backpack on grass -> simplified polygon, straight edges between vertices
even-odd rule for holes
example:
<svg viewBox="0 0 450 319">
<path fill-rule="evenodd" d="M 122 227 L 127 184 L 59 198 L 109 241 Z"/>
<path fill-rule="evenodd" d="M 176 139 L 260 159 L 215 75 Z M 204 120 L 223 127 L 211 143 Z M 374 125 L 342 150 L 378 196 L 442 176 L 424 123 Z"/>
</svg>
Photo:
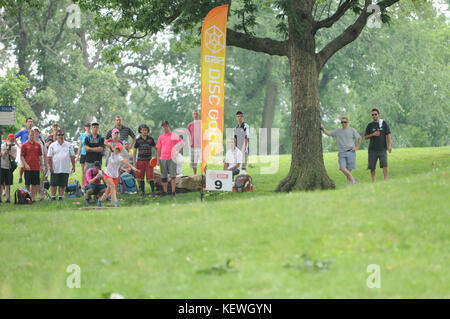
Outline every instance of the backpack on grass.
<svg viewBox="0 0 450 319">
<path fill-rule="evenodd" d="M 253 191 L 252 179 L 250 175 L 240 174 L 242 175 L 238 175 L 235 179 L 235 183 L 233 187 L 233 192 L 244 192 Z"/>
<path fill-rule="evenodd" d="M 83 194 L 81 186 L 78 180 L 70 179 L 68 182 L 68 184 L 65 191 L 66 193 L 66 198 L 78 198 L 83 196 Z"/>
<path fill-rule="evenodd" d="M 16 190 L 15 194 L 14 203 L 17 204 L 32 204 L 32 200 L 31 193 L 25 188 L 20 188 Z"/>
<path fill-rule="evenodd" d="M 124 194 L 136 194 L 137 192 L 137 185 L 134 178 L 131 174 L 125 173 L 120 176 L 118 184 L 118 189 L 119 193 Z"/>
</svg>

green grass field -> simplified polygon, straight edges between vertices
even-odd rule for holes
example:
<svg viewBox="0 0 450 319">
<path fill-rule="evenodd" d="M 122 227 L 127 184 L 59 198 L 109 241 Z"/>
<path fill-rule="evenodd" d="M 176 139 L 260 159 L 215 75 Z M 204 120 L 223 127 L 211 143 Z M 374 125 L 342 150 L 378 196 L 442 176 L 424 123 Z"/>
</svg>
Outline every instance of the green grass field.
<svg viewBox="0 0 450 319">
<path fill-rule="evenodd" d="M 384 183 L 380 169 L 377 182 L 373 184 L 367 169 L 367 151 L 357 151 L 358 165 L 354 175 L 360 179 L 358 186 L 346 187 L 343 175 L 338 170 L 337 153 L 324 154 L 328 174 L 336 181 L 337 190 L 280 194 L 273 192 L 279 180 L 288 173 L 290 156 L 280 156 L 280 171 L 275 175 L 260 175 L 260 167 L 264 164 L 254 163 L 249 170 L 254 179 L 255 192 L 246 194 L 218 193 L 209 194 L 202 203 L 198 194 L 180 194 L 175 198 L 154 199 L 123 195 L 121 209 L 83 210 L 84 203 L 78 205 L 66 198 L 62 203 L 45 201 L 29 206 L 0 205 L 0 298 L 103 298 L 117 292 L 127 298 L 450 298 L 449 250 L 450 228 L 450 189 L 449 184 L 450 148 L 443 148 L 394 149 L 390 157 L 390 180 Z M 67 268 L 71 263 L 81 267 L 81 289 L 66 287 Z M 369 275 L 366 268 L 372 263 L 380 266 L 381 288 L 367 288 L 366 281 Z M 183 172 L 190 174 L 188 167 Z"/>
</svg>

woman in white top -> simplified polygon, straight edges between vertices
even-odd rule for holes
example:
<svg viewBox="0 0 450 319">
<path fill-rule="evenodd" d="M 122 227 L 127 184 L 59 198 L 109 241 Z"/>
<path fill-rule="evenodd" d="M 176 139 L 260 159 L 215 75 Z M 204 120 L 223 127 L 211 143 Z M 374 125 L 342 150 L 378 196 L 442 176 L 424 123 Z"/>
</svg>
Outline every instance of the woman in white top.
<svg viewBox="0 0 450 319">
<path fill-rule="evenodd" d="M 115 145 L 114 148 L 110 143 L 105 143 L 105 147 L 109 148 L 112 153 L 109 158 L 107 166 L 104 172 L 104 178 L 107 188 L 103 196 L 98 202 L 98 207 L 102 207 L 102 203 L 108 196 L 112 196 L 112 201 L 114 202 L 116 207 L 120 206 L 116 194 L 116 190 L 119 178 L 119 169 L 122 164 L 127 166 L 133 170 L 138 171 L 136 167 L 130 164 L 127 158 L 123 158 L 120 154 L 124 147 L 120 144 Z"/>
</svg>

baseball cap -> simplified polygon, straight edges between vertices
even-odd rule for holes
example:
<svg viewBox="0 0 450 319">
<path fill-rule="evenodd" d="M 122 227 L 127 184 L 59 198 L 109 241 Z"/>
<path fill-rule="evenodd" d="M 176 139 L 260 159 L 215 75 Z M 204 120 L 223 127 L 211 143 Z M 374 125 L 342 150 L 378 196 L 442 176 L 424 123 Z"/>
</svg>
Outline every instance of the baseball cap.
<svg viewBox="0 0 450 319">
<path fill-rule="evenodd" d="M 94 167 L 99 168 L 101 168 L 101 163 L 99 161 L 95 161 L 94 163 Z"/>
<path fill-rule="evenodd" d="M 115 147 L 116 148 L 120 150 L 121 152 L 123 150 L 123 146 L 120 144 L 116 144 Z"/>
<path fill-rule="evenodd" d="M 7 138 L 8 139 L 15 139 L 15 135 L 13 134 L 9 134 Z"/>
<path fill-rule="evenodd" d="M 93 122 L 92 121 L 91 126 L 99 126 L 99 123 L 97 122 Z"/>
<path fill-rule="evenodd" d="M 163 120 L 165 121 L 162 121 L 161 126 L 168 125 L 169 125 L 169 122 L 167 120 Z"/>
<path fill-rule="evenodd" d="M 112 131 L 112 134 L 116 133 L 120 133 L 120 131 L 116 128 L 115 127 Z"/>
<path fill-rule="evenodd" d="M 32 129 L 32 131 L 36 130 L 40 131 L 38 127 L 37 126 L 33 126 L 35 127 L 32 127 L 31 131 Z"/>
<path fill-rule="evenodd" d="M 89 122 L 87 122 L 83 125 L 86 127 L 90 127 L 91 125 L 91 123 Z"/>
</svg>

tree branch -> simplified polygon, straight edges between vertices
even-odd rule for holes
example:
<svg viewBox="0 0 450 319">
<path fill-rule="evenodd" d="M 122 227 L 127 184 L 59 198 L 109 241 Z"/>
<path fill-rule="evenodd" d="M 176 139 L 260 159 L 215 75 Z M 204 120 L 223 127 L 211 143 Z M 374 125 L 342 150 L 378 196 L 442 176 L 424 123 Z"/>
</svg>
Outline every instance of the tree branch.
<svg viewBox="0 0 450 319">
<path fill-rule="evenodd" d="M 321 28 L 329 28 L 344 15 L 346 11 L 350 8 L 350 4 L 352 0 L 346 0 L 343 4 L 339 6 L 335 13 L 331 16 L 315 23 L 314 30 L 316 31 Z"/>
<path fill-rule="evenodd" d="M 330 57 L 342 48 L 348 44 L 352 42 L 359 36 L 366 24 L 368 17 L 373 13 L 367 11 L 367 7 L 371 4 L 371 0 L 365 0 L 365 4 L 363 10 L 354 23 L 347 28 L 338 36 L 333 40 L 326 45 L 320 52 L 316 54 L 318 69 L 320 71 Z M 385 0 L 378 3 L 377 4 L 380 8 L 381 11 L 394 4 L 400 0 Z"/>
<path fill-rule="evenodd" d="M 240 32 L 235 31 L 227 28 L 227 45 L 235 46 L 241 48 L 258 52 L 262 52 L 271 55 L 287 56 L 287 41 L 281 41 L 275 40 L 268 38 L 264 38 L 252 37 Z"/>
<path fill-rule="evenodd" d="M 64 30 L 64 27 L 67 21 L 69 14 L 70 13 L 66 13 L 66 14 L 61 24 L 60 29 L 57 35 L 54 40 L 52 45 L 51 48 L 54 49 L 57 43 L 60 39 Z"/>
</svg>

